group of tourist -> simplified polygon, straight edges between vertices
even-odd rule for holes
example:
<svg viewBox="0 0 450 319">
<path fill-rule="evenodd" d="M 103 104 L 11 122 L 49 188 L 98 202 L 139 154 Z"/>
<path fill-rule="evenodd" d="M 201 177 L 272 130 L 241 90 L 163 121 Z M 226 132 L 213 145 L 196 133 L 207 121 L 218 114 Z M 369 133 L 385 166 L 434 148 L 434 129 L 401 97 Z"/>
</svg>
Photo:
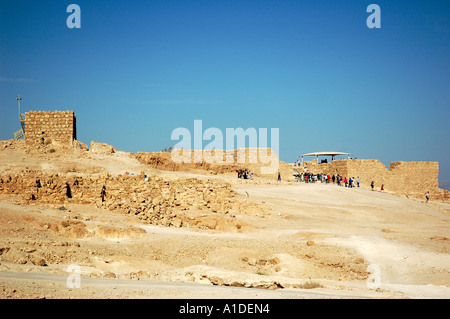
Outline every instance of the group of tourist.
<svg viewBox="0 0 450 319">
<path fill-rule="evenodd" d="M 337 185 L 342 186 L 340 185 L 345 185 L 345 187 L 353 188 L 354 187 L 360 187 L 360 179 L 358 176 L 356 179 L 353 177 L 349 177 L 347 180 L 347 177 L 344 177 L 344 178 L 338 174 L 335 178 L 334 174 L 332 177 L 333 183 L 336 181 Z"/>
<path fill-rule="evenodd" d="M 253 172 L 249 171 L 246 169 L 238 169 L 240 170 L 236 170 L 237 174 L 238 174 L 238 178 L 246 179 L 250 179 L 253 180 Z"/>
<path fill-rule="evenodd" d="M 360 179 L 358 176 L 355 180 L 354 176 L 349 178 L 340 176 L 339 174 L 331 176 L 327 174 L 314 174 L 307 172 L 300 174 L 300 181 L 308 183 L 313 183 L 317 181 L 324 183 L 331 183 L 336 184 L 339 186 L 343 186 L 351 188 L 354 187 L 360 187 Z M 298 182 L 298 176 L 297 179 Z"/>
<path fill-rule="evenodd" d="M 314 174 L 307 172 L 300 174 L 300 181 L 308 183 L 313 183 L 317 181 L 324 183 L 331 183 L 336 184 L 339 186 L 347 187 L 349 188 L 360 187 L 360 180 L 359 175 L 356 179 L 353 177 L 348 177 L 350 178 L 340 176 L 339 174 L 331 176 L 327 174 Z M 373 192 L 375 186 L 374 181 L 372 181 L 370 185 Z M 382 184 L 379 191 L 384 191 L 384 184 Z M 427 191 L 426 197 L 428 202 L 429 195 Z M 298 176 L 296 180 L 298 183 Z"/>
</svg>

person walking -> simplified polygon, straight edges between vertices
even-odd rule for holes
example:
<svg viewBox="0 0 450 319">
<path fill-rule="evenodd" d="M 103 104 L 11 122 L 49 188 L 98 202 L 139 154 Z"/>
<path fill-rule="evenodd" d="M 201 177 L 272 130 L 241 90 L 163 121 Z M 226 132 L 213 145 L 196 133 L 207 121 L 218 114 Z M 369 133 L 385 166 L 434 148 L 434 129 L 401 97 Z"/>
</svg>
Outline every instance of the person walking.
<svg viewBox="0 0 450 319">
<path fill-rule="evenodd" d="M 278 174 L 278 182 L 281 182 L 281 175 L 279 171 Z"/>
<path fill-rule="evenodd" d="M 429 191 L 427 191 L 425 195 L 426 199 L 426 203 L 428 203 L 429 199 Z"/>
<path fill-rule="evenodd" d="M 371 182 L 371 188 L 373 192 L 374 189 L 374 181 Z"/>
<path fill-rule="evenodd" d="M 106 193 L 106 186 L 103 186 L 101 192 L 101 197 L 103 203 L 105 201 Z"/>
<path fill-rule="evenodd" d="M 359 189 L 360 185 L 360 179 L 358 175 L 357 180 L 357 186 Z"/>
</svg>

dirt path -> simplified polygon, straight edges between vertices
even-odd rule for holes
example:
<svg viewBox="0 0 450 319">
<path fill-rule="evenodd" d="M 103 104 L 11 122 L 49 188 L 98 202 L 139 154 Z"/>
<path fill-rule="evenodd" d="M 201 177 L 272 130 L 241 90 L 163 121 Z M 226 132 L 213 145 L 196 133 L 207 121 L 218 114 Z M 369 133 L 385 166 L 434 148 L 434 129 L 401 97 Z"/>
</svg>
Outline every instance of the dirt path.
<svg viewBox="0 0 450 319">
<path fill-rule="evenodd" d="M 4 285 L 10 283 L 14 285 L 16 290 L 29 292 L 29 294 L 21 295 L 20 298 L 33 298 L 62 299 L 74 298 L 78 299 L 93 298 L 105 298 L 120 299 L 124 298 L 137 299 L 143 298 L 160 299 L 222 299 L 226 298 L 237 299 L 318 299 L 363 298 L 403 298 L 402 294 L 383 293 L 374 291 L 368 291 L 360 287 L 337 291 L 333 289 L 316 289 L 312 290 L 296 289 L 270 290 L 234 287 L 214 286 L 197 283 L 142 280 L 128 280 L 93 278 L 81 278 L 81 285 L 80 289 L 67 287 L 67 275 L 57 274 L 13 272 L 0 272 L 0 282 Z"/>
</svg>

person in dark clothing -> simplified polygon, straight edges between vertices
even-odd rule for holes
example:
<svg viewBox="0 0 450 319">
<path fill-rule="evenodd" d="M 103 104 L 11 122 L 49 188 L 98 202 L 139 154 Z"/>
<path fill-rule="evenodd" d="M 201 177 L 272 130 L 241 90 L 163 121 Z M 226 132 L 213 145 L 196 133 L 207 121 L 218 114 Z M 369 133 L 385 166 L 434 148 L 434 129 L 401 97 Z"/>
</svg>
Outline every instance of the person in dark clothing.
<svg viewBox="0 0 450 319">
<path fill-rule="evenodd" d="M 106 193 L 106 188 L 107 187 L 103 186 L 101 192 L 101 197 L 103 203 L 105 201 Z"/>
</svg>

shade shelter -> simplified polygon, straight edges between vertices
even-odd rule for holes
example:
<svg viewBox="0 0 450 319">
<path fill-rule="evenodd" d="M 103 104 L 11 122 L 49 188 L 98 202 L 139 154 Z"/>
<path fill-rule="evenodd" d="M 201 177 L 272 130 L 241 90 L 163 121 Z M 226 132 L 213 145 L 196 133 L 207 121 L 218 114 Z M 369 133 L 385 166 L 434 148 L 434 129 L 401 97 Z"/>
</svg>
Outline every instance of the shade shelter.
<svg viewBox="0 0 450 319">
<path fill-rule="evenodd" d="M 318 164 L 319 162 L 318 160 L 319 156 L 331 156 L 333 161 L 334 159 L 334 157 L 338 155 L 347 155 L 348 160 L 351 154 L 352 153 L 338 152 L 316 152 L 312 153 L 308 153 L 298 156 L 301 157 L 301 163 L 303 166 L 303 157 L 306 156 L 316 156 L 317 160 Z"/>
</svg>

